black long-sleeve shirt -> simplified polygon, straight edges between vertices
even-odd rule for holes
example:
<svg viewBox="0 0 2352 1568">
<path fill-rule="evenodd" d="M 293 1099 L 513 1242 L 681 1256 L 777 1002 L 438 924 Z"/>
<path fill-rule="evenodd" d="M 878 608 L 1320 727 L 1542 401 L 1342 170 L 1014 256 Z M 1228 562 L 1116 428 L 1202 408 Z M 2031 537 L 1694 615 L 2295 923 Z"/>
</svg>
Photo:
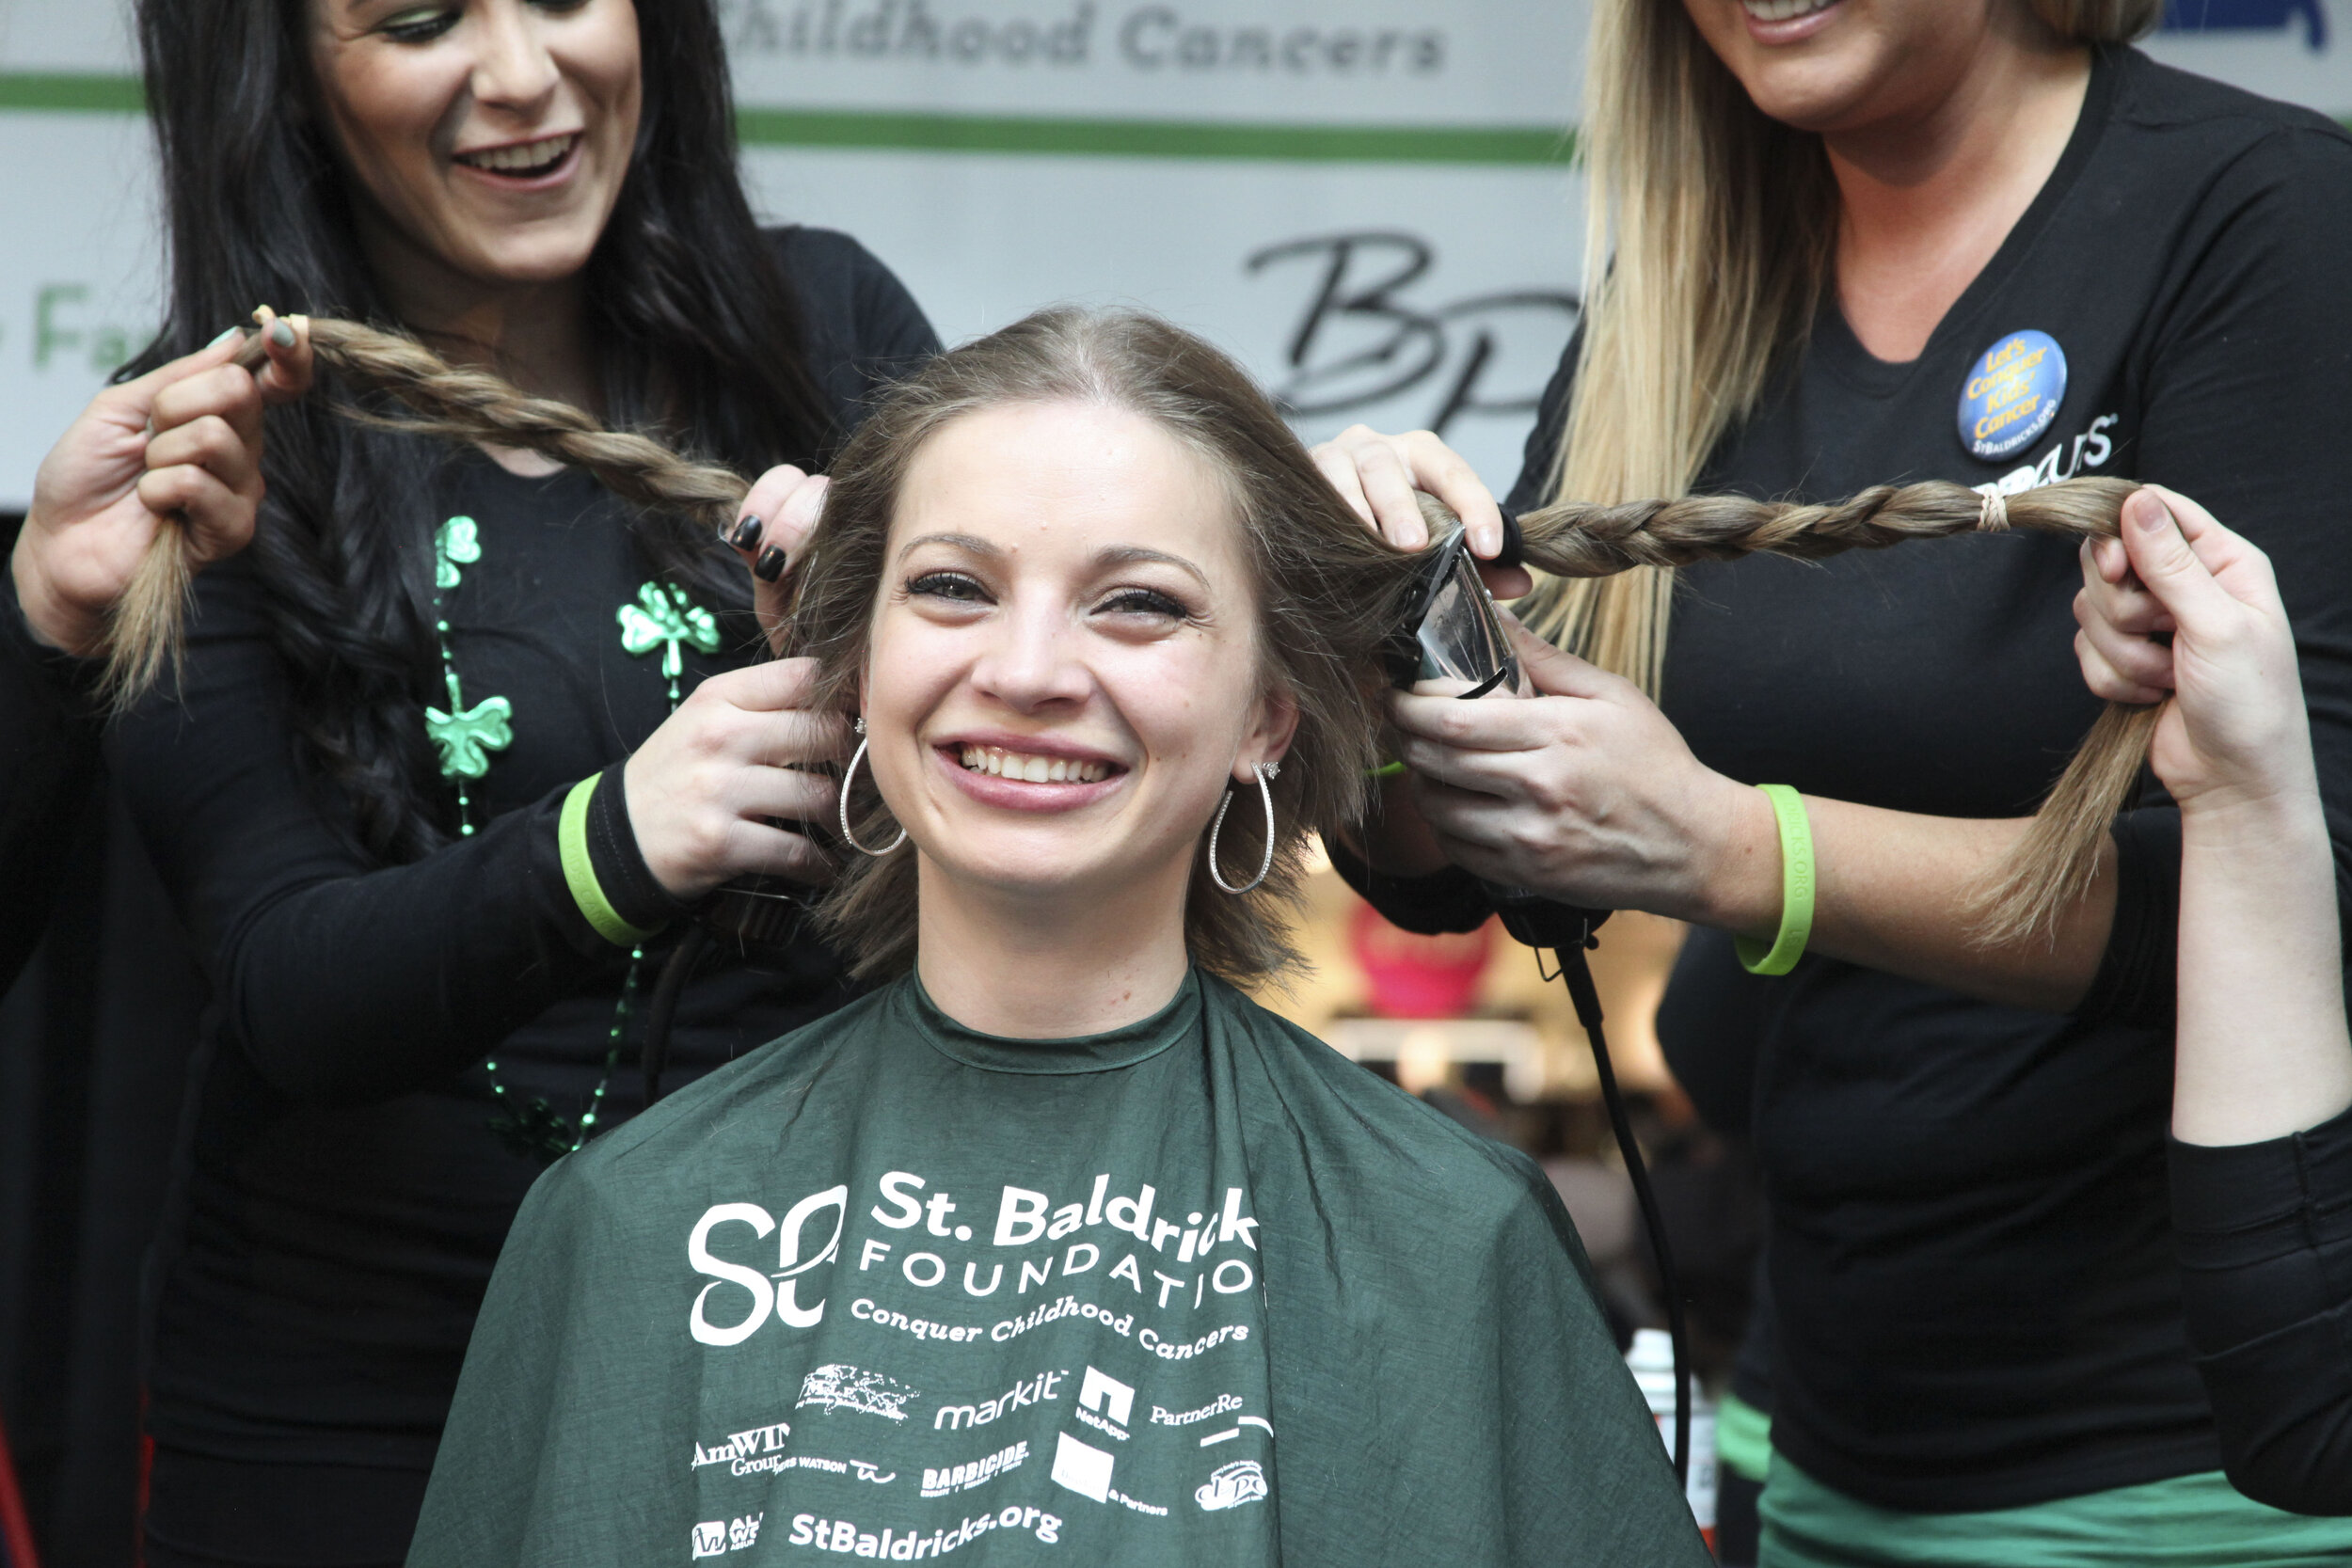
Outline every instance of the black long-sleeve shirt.
<svg viewBox="0 0 2352 1568">
<path fill-rule="evenodd" d="M 469 451 L 452 456 L 435 499 L 443 515 L 474 518 L 482 550 L 442 599 L 467 704 L 508 698 L 514 740 L 469 787 L 478 832 L 410 864 L 372 864 L 340 828 L 341 799 L 300 765 L 286 705 L 286 673 L 250 571 L 232 561 L 199 578 L 183 701 L 151 700 L 112 735 L 112 763 L 215 985 L 218 1024 L 199 1085 L 182 1223 L 165 1257 L 150 1386 L 150 1431 L 175 1448 L 225 1460 L 428 1467 L 477 1306 L 509 1224 L 539 1166 L 495 1137 L 487 1054 L 510 1095 L 580 1117 L 604 1077 L 629 955 L 595 933 L 564 883 L 557 816 L 568 786 L 627 757 L 670 713 L 660 651 L 628 652 L 616 615 L 652 577 L 614 499 L 577 470 L 523 479 Z M 810 361 L 843 429 L 855 425 L 878 380 L 937 349 L 924 316 L 887 269 L 845 235 L 798 229 L 777 236 L 812 336 Z M 781 974 L 726 965 L 689 987 L 676 1017 L 670 1082 L 682 1082 L 836 1006 L 848 990 L 833 956 L 806 942 Z M 638 1108 L 633 1035 L 598 1111 L 607 1126 Z M 688 646 L 684 685 L 749 660 L 748 645 L 707 655 Z"/>
<path fill-rule="evenodd" d="M 12 575 L 0 561 L 0 994 L 7 991 L 40 942 L 66 864 L 71 823 L 100 775 L 100 711 L 93 698 L 96 665 L 39 643 L 25 621 Z M 0 548 L 13 548 L 14 530 L 0 531 Z"/>
<path fill-rule="evenodd" d="M 2352 1514 L 2352 1111 L 2303 1132 L 2257 1144 L 2212 1148 L 2173 1142 L 2170 1152 L 2173 1223 L 2179 1245 L 2187 1326 L 2213 1407 L 2227 1474 L 2242 1492 L 2271 1506 L 2312 1513 Z"/>
<path fill-rule="evenodd" d="M 1723 1052 L 1754 1056 L 1748 1111 L 1769 1196 L 1774 1447 L 1817 1479 L 1870 1504 L 1923 1512 L 1993 1510 L 2219 1467 L 2213 1418 L 2191 1358 L 2165 1194 L 2179 845 L 2177 815 L 2152 785 L 2117 824 L 2122 870 L 2114 931 L 2092 991 L 2071 1017 L 2004 1006 L 1816 956 L 1770 987 L 1746 982 L 1723 942 L 1707 942 L 1677 969 L 1661 1033 L 1676 1072 L 1722 1095 Z M 2042 192 L 1910 364 L 1876 360 L 1827 304 L 1792 368 L 1709 457 L 1699 488 L 1817 501 L 1917 477 L 2024 486 L 2081 473 L 2158 481 L 2194 496 L 2272 555 L 2294 623 L 2340 880 L 2352 863 L 2352 560 L 2344 517 L 2352 449 L 2335 427 L 2352 388 L 2352 318 L 2342 279 L 2352 244 L 2352 139 L 2328 120 L 2112 51 L 2100 53 L 2077 128 Z M 2076 553 L 2061 541 L 1976 536 L 1809 564 L 1766 558 L 1685 569 L 1674 609 L 1661 704 L 1702 762 L 1733 777 L 1907 812 L 1980 818 L 2029 812 L 2096 713 L 2071 650 Z M 2028 329 L 2056 339 L 2068 370 L 2053 423 L 2025 449 L 1997 463 L 1972 456 L 1959 431 L 1963 390 L 1986 351 Z M 1573 358 L 1548 393 L 1515 504 L 1541 499 Z M 1409 923 L 1434 897 L 1374 883 L 1377 902 Z M 1754 1015 L 1740 1027 L 1674 1028 L 1728 1009 Z"/>
</svg>

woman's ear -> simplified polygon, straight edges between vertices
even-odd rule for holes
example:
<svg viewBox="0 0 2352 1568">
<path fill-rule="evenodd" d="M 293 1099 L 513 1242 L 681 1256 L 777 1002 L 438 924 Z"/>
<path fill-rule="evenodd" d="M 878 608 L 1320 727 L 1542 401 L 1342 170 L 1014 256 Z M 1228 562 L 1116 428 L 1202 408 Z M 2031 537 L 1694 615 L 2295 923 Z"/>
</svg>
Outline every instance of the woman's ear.
<svg viewBox="0 0 2352 1568">
<path fill-rule="evenodd" d="M 1263 763 L 1279 764 L 1286 754 L 1295 736 L 1299 716 L 1299 705 L 1288 690 L 1278 690 L 1259 698 L 1256 718 L 1236 757 L 1233 778 L 1236 783 L 1255 783 L 1253 765 Z"/>
</svg>

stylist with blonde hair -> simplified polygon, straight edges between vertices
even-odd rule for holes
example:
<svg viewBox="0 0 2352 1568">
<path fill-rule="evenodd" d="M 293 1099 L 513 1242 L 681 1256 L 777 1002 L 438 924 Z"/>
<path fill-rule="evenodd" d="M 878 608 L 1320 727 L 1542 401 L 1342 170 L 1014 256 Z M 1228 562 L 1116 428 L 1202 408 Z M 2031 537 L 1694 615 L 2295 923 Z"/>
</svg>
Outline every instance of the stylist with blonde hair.
<svg viewBox="0 0 2352 1568">
<path fill-rule="evenodd" d="M 2118 819 L 2095 877 L 2044 921 L 1988 921 L 1986 894 L 2096 709 L 2069 654 L 2079 564 L 2060 544 L 2009 535 L 1809 565 L 1765 559 L 1538 588 L 1519 614 L 1585 657 L 1542 650 L 1533 703 L 1396 700 L 1409 782 L 1356 874 L 1385 911 L 1422 928 L 1469 926 L 1487 906 L 1465 870 L 1589 906 L 1645 910 L 1693 923 L 1660 1024 L 1677 1074 L 1718 1088 L 1707 1109 L 1752 1127 L 1770 1202 L 1763 1342 L 1772 1395 L 1761 1549 L 1765 1563 L 2314 1563 L 2352 1554 L 2352 1529 L 2272 1513 L 2230 1490 L 2185 1329 L 2165 1194 L 2180 816 L 2153 784 Z M 1724 491 L 1822 501 L 1889 481 L 1956 479 L 1996 498 L 2075 475 L 2150 479 L 2196 497 L 2274 559 L 2294 621 L 2335 856 L 2352 845 L 2352 649 L 2341 515 L 2352 452 L 2324 423 L 2352 391 L 2352 314 L 2342 309 L 2341 258 L 2352 245 L 2352 140 L 2326 119 L 2158 66 L 2125 44 L 2158 17 L 2152 0 L 1605 0 L 1597 6 L 1584 135 L 1592 198 L 1587 318 L 1545 401 L 1513 503 Z M 1322 457 L 1373 474 L 1366 509 L 1412 538 L 1395 494 L 1440 464 L 1428 440 L 1353 431 Z M 1713 1058 L 1752 1038 L 1754 1069 Z"/>
</svg>

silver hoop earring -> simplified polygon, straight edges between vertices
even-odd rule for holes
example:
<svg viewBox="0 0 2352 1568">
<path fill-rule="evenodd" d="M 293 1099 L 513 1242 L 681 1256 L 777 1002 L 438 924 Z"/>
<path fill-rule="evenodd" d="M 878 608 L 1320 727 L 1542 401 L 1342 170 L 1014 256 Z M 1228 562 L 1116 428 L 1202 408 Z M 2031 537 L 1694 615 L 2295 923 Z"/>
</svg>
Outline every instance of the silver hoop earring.
<svg viewBox="0 0 2352 1568">
<path fill-rule="evenodd" d="M 898 837 L 882 849 L 868 849 L 855 839 L 850 828 L 848 804 L 851 783 L 858 767 L 866 754 L 866 721 L 861 717 L 854 721 L 854 730 L 862 736 L 840 783 L 837 802 L 838 824 L 842 839 L 856 850 L 870 857 L 881 858 L 893 852 L 907 840 L 907 831 L 901 825 Z"/>
<path fill-rule="evenodd" d="M 1233 798 L 1233 791 L 1230 788 L 1221 802 L 1213 823 L 1208 850 L 1208 868 L 1216 887 L 1230 895 L 1243 895 L 1254 890 L 1264 880 L 1270 870 L 1275 849 L 1275 816 L 1269 782 L 1279 774 L 1279 763 L 1253 764 L 1253 772 L 1261 791 L 1265 821 L 1265 844 L 1261 864 L 1255 876 L 1247 883 L 1237 886 L 1227 883 L 1219 869 L 1217 855 L 1222 824 Z"/>
</svg>

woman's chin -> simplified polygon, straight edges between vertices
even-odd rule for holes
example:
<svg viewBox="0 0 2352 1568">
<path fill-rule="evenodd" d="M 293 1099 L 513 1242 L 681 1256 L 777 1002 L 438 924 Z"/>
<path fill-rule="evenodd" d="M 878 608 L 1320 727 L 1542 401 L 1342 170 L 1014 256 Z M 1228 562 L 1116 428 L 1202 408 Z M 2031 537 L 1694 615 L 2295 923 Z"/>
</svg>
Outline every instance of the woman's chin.
<svg viewBox="0 0 2352 1568">
<path fill-rule="evenodd" d="M 453 267 L 482 283 L 502 287 L 528 287 L 561 282 L 582 274 L 602 230 L 601 214 L 593 209 L 547 214 L 521 214 L 469 209 L 452 216 L 448 243 L 453 252 L 444 258 Z"/>
<path fill-rule="evenodd" d="M 950 855 L 925 855 L 938 878 L 990 899 L 1036 906 L 1041 914 L 1082 909 L 1091 912 L 1104 910 L 1120 887 L 1134 884 L 1133 866 L 1107 863 L 1096 846 L 1041 842 L 1041 834 L 983 835 L 960 842 Z"/>
</svg>

